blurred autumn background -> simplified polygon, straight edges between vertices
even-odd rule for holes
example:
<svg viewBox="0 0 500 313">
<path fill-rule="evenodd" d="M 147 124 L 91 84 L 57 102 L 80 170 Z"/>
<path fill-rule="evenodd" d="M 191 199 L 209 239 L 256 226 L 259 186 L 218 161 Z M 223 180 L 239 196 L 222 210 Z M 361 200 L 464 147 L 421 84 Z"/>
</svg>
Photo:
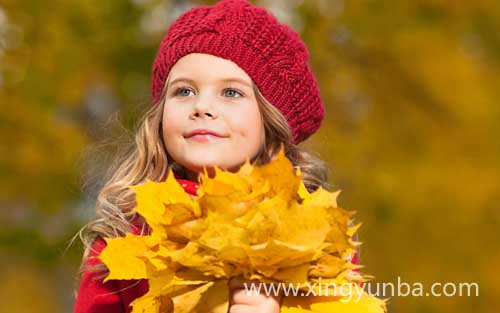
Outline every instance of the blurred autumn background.
<svg viewBox="0 0 500 313">
<path fill-rule="evenodd" d="M 395 297 L 390 301 L 389 312 L 500 312 L 500 251 L 499 247 L 500 201 L 500 1 L 388 0 L 251 1 L 264 6 L 302 35 L 310 50 L 312 67 L 319 80 L 327 114 L 323 128 L 304 145 L 327 161 L 331 168 L 330 179 L 334 190 L 341 189 L 340 206 L 358 211 L 357 219 L 365 224 L 360 230 L 361 258 L 366 273 L 373 274 L 376 282 L 419 282 L 428 288 L 434 282 L 478 282 L 479 296 L 431 297 Z M 102 142 L 118 142 L 122 132 L 131 132 L 141 112 L 150 105 L 149 82 L 151 64 L 160 41 L 168 25 L 180 14 L 193 6 L 214 1 L 109 0 L 57 1 L 0 0 L 0 208 L 0 256 L 0 304 L 10 312 L 71 312 L 76 274 L 82 247 L 79 242 L 66 249 L 71 237 L 91 218 L 100 176 L 115 151 L 113 146 Z"/>
</svg>

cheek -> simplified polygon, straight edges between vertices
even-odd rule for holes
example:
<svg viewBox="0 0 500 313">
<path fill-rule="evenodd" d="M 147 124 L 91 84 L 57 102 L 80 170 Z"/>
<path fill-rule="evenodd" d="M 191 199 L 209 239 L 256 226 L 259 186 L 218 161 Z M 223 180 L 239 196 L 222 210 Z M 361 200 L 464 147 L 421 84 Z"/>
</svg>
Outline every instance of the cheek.
<svg viewBox="0 0 500 313">
<path fill-rule="evenodd" d="M 182 112 L 166 105 L 165 106 L 162 118 L 162 130 L 165 141 L 166 142 L 170 141 L 178 135 L 183 133 L 183 122 L 184 121 Z"/>
<path fill-rule="evenodd" d="M 255 107 L 251 107 L 238 113 L 240 114 L 235 114 L 236 118 L 232 118 L 232 122 L 233 130 L 241 136 L 248 140 L 256 141 L 260 142 L 264 132 L 264 129 L 262 120 L 261 115 L 255 103 Z"/>
</svg>

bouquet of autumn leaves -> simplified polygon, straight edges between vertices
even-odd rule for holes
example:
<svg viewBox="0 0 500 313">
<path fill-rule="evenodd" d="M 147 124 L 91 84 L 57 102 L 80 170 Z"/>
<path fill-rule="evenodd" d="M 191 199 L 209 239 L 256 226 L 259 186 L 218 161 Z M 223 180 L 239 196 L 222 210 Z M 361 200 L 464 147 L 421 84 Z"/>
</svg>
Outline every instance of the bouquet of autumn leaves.
<svg viewBox="0 0 500 313">
<path fill-rule="evenodd" d="M 309 193 L 302 182 L 300 168 L 296 172 L 282 150 L 271 162 L 262 166 L 251 166 L 248 159 L 236 174 L 216 168 L 216 174 L 212 179 L 201 173 L 201 183 L 196 197 L 189 196 L 175 179 L 170 171 L 165 182 L 146 181 L 143 185 L 130 187 L 136 192 L 136 212 L 144 217 L 151 230 L 150 235 L 132 235 L 111 239 L 105 238 L 107 245 L 99 257 L 110 271 L 104 281 L 116 279 L 148 279 L 150 292 L 132 302 L 133 313 L 186 312 L 228 312 L 228 279 L 236 276 L 265 283 L 282 284 L 283 288 L 293 286 L 299 291 L 294 295 L 290 293 L 284 297 L 280 312 L 298 313 L 307 312 L 355 312 L 378 313 L 386 312 L 385 302 L 359 290 L 359 283 L 368 278 L 352 270 L 361 266 L 352 264 L 347 257 L 359 243 L 351 239 L 359 225 L 351 225 L 351 212 L 338 207 L 336 199 L 340 191 L 331 193 L 321 187 L 313 193 Z M 325 286 L 343 285 L 344 291 L 362 293 L 357 298 L 352 294 L 330 292 L 325 294 Z"/>
</svg>

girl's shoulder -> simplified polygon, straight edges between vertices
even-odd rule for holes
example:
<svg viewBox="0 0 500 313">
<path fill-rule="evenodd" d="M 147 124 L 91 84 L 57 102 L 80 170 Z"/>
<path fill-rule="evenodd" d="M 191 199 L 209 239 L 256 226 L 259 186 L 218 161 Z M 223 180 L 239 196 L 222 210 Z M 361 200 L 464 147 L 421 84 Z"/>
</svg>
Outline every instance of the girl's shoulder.
<svg viewBox="0 0 500 313">
<path fill-rule="evenodd" d="M 135 299 L 145 294 L 149 288 L 147 280 L 126 280 L 122 281 L 114 280 L 103 282 L 103 277 L 102 272 L 96 271 L 90 268 L 104 265 L 98 257 L 106 246 L 106 242 L 103 237 L 99 236 L 94 239 L 90 248 L 89 255 L 86 266 L 86 270 L 83 272 L 75 303 L 74 313 L 96 313 L 100 312 L 115 313 L 129 313 L 131 310 L 130 303 Z M 146 235 L 149 231 L 148 225 L 140 219 L 136 219 L 131 224 L 131 233 L 138 235 Z"/>
</svg>

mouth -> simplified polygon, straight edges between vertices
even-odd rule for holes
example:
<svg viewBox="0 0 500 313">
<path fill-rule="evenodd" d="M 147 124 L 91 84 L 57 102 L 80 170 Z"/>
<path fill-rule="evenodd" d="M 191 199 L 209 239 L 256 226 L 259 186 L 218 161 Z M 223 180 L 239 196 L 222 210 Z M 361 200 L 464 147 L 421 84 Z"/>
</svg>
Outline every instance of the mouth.
<svg viewBox="0 0 500 313">
<path fill-rule="evenodd" d="M 206 129 L 197 129 L 195 130 L 190 132 L 186 135 L 184 137 L 188 140 L 189 140 L 200 142 L 210 142 L 222 139 L 228 137 L 228 136 L 223 135 L 214 131 Z"/>
<path fill-rule="evenodd" d="M 185 138 L 188 140 L 199 142 L 211 142 L 219 140 L 226 138 L 226 137 L 219 136 L 211 134 L 196 134 Z"/>
</svg>

